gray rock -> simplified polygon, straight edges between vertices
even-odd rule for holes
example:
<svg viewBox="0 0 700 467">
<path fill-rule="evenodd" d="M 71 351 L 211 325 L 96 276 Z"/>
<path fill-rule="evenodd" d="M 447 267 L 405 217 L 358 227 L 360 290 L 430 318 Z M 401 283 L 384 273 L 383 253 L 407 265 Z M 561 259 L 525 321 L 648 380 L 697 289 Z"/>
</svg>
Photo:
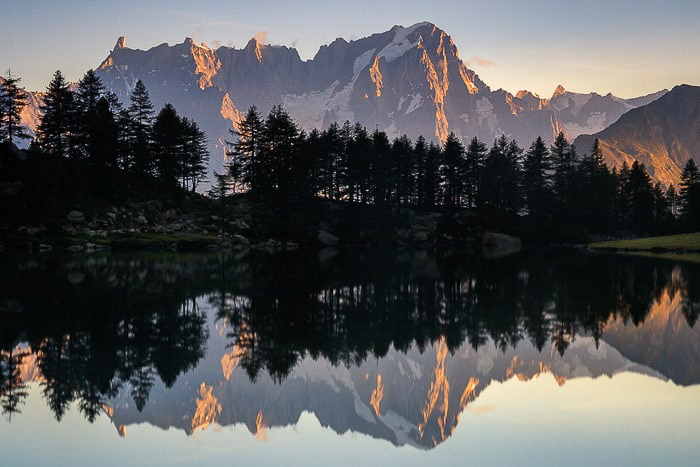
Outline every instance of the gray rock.
<svg viewBox="0 0 700 467">
<path fill-rule="evenodd" d="M 85 216 L 82 212 L 75 210 L 69 212 L 67 216 L 67 220 L 73 223 L 84 223 L 85 221 Z"/>
<path fill-rule="evenodd" d="M 500 233 L 490 232 L 485 232 L 482 237 L 482 249 L 484 256 L 492 258 L 497 258 L 519 253 L 522 247 L 521 241 L 519 238 Z"/>
<path fill-rule="evenodd" d="M 18 180 L 13 182 L 6 182 L 0 183 L 0 193 L 5 196 L 15 196 L 19 194 L 24 188 L 24 184 Z"/>
<path fill-rule="evenodd" d="M 320 243 L 325 246 L 334 246 L 338 244 L 339 239 L 328 231 L 323 229 L 319 229 L 317 238 Z"/>
<path fill-rule="evenodd" d="M 249 225 L 244 221 L 240 219 L 236 219 L 231 221 L 231 225 L 237 229 L 240 230 L 247 230 L 249 229 Z"/>
<path fill-rule="evenodd" d="M 116 218 L 116 213 L 112 212 L 107 212 L 106 214 L 108 218 L 112 220 L 113 222 Z"/>
<path fill-rule="evenodd" d="M 177 213 L 175 209 L 168 209 L 163 213 L 163 218 L 167 221 L 171 221 L 177 218 Z"/>
<path fill-rule="evenodd" d="M 38 248 L 40 252 L 46 252 L 51 251 L 53 250 L 53 246 L 46 244 L 40 244 Z"/>
<path fill-rule="evenodd" d="M 136 220 L 140 223 L 143 224 L 147 224 L 148 222 L 144 215 L 139 215 Z"/>
<path fill-rule="evenodd" d="M 418 242 L 423 242 L 427 241 L 428 237 L 428 234 L 424 231 L 415 231 L 412 233 L 412 237 L 413 241 Z"/>
<path fill-rule="evenodd" d="M 238 234 L 234 234 L 231 238 L 233 242 L 234 243 L 239 245 L 246 246 L 250 244 L 250 242 L 247 238 L 243 236 Z"/>
<path fill-rule="evenodd" d="M 67 275 L 67 279 L 71 284 L 76 285 L 82 283 L 85 279 L 85 274 L 81 272 L 72 272 Z"/>
<path fill-rule="evenodd" d="M 159 211 L 162 210 L 162 202 L 159 200 L 151 200 L 145 203 L 145 207 L 148 211 L 153 212 Z"/>
<path fill-rule="evenodd" d="M 77 252 L 81 251 L 85 248 L 81 245 L 73 245 L 66 247 L 66 251 Z"/>
</svg>

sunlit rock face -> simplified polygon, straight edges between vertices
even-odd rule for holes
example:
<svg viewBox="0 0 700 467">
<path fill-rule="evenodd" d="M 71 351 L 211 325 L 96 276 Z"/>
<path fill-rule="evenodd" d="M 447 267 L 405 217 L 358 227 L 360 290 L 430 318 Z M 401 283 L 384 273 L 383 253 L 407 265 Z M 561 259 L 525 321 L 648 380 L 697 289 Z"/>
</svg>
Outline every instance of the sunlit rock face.
<svg viewBox="0 0 700 467">
<path fill-rule="evenodd" d="M 653 178 L 668 186 L 673 183 L 677 188 L 684 164 L 692 157 L 698 158 L 700 151 L 700 87 L 685 85 L 675 87 L 669 92 L 653 102 L 628 112 L 607 128 L 593 135 L 581 135 L 575 141 L 578 147 L 586 148 L 592 145 L 594 138 L 599 138 L 606 161 L 620 167 L 625 160 L 630 165 L 635 159 L 644 163 Z"/>
<path fill-rule="evenodd" d="M 571 137 L 602 130 L 628 110 L 647 103 L 663 93 L 627 100 L 608 95 L 570 93 L 561 86 L 550 100 L 526 91 L 514 95 L 502 89 L 493 90 L 462 61 L 452 38 L 437 26 L 426 22 L 407 27 L 395 26 L 388 31 L 353 41 L 338 39 L 321 47 L 313 59 L 304 62 L 294 48 L 264 44 L 261 38 L 252 38 L 243 49 L 222 46 L 214 50 L 189 38 L 177 45 L 162 44 L 145 51 L 128 48 L 125 37 L 119 37 L 114 48 L 97 70 L 106 87 L 127 103 L 138 78 L 145 83 L 156 109 L 171 102 L 180 113 L 196 120 L 207 133 L 212 154 L 212 170 L 219 170 L 224 160 L 225 140 L 234 138 L 229 133 L 250 106 L 255 105 L 264 114 L 274 105 L 283 105 L 304 129 L 323 128 L 334 122 L 360 122 L 371 130 L 378 128 L 393 137 L 405 134 L 414 139 L 421 135 L 434 142 L 443 142 L 451 131 L 464 138 L 476 136 L 489 143 L 502 133 L 526 147 L 539 135 L 549 143 L 561 130 Z M 36 127 L 38 102 L 32 102 L 24 117 L 30 127 Z"/>
<path fill-rule="evenodd" d="M 334 122 L 359 122 L 371 129 L 378 128 L 393 137 L 406 134 L 413 138 L 421 135 L 441 143 L 451 131 L 465 138 L 476 136 L 488 142 L 503 133 L 526 145 L 539 134 L 548 140 L 564 128 L 545 100 L 535 98 L 536 103 L 501 90 L 493 91 L 460 60 L 456 46 L 448 34 L 430 23 L 421 23 L 408 27 L 396 26 L 388 31 L 350 42 L 340 39 L 320 48 L 313 60 L 302 61 L 295 49 L 262 43 L 254 38 L 242 49 L 223 47 L 213 50 L 190 39 L 173 46 L 162 44 L 146 51 L 128 49 L 124 38 L 120 38 L 113 50 L 97 70 L 107 87 L 126 102 L 138 78 L 144 82 L 157 108 L 170 101 L 181 112 L 198 121 L 208 134 L 215 170 L 223 160 L 224 139 L 231 138 L 228 132 L 239 120 L 242 112 L 254 104 L 265 114 L 273 105 L 283 104 L 304 129 L 323 128 Z"/>
</svg>

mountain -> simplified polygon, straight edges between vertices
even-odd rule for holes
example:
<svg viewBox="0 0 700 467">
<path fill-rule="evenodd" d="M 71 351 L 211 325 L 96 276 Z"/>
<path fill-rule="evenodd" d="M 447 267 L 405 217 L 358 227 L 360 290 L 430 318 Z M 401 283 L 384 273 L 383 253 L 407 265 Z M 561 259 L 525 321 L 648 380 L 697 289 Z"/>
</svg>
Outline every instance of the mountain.
<svg viewBox="0 0 700 467">
<path fill-rule="evenodd" d="M 685 163 L 691 158 L 700 158 L 700 86 L 681 85 L 675 87 L 669 92 L 652 102 L 627 112 L 606 129 L 591 135 L 582 135 L 575 139 L 576 146 L 583 149 L 590 148 L 595 138 L 599 138 L 604 156 L 608 163 L 618 166 L 625 161 L 631 164 L 635 159 L 644 163 L 652 177 L 666 186 L 673 184 L 677 186 Z"/>
<path fill-rule="evenodd" d="M 228 132 L 252 104 L 265 114 L 273 105 L 283 104 L 304 129 L 322 128 L 333 122 L 357 121 L 372 129 L 384 130 L 392 137 L 406 134 L 413 138 L 422 135 L 435 141 L 444 141 L 450 131 L 467 139 L 476 136 L 487 142 L 504 133 L 526 147 L 539 135 L 550 141 L 561 130 L 574 137 L 583 132 L 597 131 L 615 120 L 625 111 L 646 103 L 658 95 L 626 100 L 607 95 L 570 93 L 560 87 L 551 99 L 544 99 L 526 90 L 514 95 L 502 89 L 492 90 L 463 62 L 451 37 L 435 25 L 425 22 L 406 27 L 396 26 L 387 31 L 349 42 L 341 38 L 321 47 L 313 59 L 304 61 L 294 48 L 265 44 L 254 38 L 242 49 L 222 46 L 214 50 L 189 38 L 177 45 L 161 44 L 146 51 L 127 48 L 124 36 L 119 38 L 114 48 L 96 70 L 106 87 L 127 102 L 138 78 L 144 82 L 157 109 L 169 101 L 183 114 L 195 119 L 208 134 L 212 153 L 212 169 L 218 170 L 223 160 L 224 139 L 231 138 Z"/>
<path fill-rule="evenodd" d="M 313 413 L 322 425 L 342 434 L 350 431 L 363 433 L 399 446 L 408 445 L 423 449 L 430 449 L 443 442 L 455 431 L 464 410 L 482 410 L 477 399 L 491 384 L 516 378 L 523 382 L 542 377 L 552 377 L 552 384 L 564 385 L 569 379 L 608 377 L 624 372 L 632 372 L 664 380 L 663 374 L 625 358 L 613 347 L 602 341 L 597 345 L 592 337 L 578 336 L 561 356 L 550 341 L 540 350 L 527 340 L 501 350 L 491 338 L 476 350 L 467 342 L 451 353 L 443 337 L 421 350 L 415 345 L 405 352 L 390 348 L 386 355 L 376 359 L 370 358 L 359 364 L 340 365 L 323 358 L 306 357 L 297 363 L 291 373 L 283 381 L 277 381 L 264 372 L 253 382 L 237 364 L 235 349 L 226 348 L 220 329 L 211 329 L 207 355 L 194 370 L 180 376 L 172 387 L 166 387 L 160 380 L 153 385 L 148 402 L 141 412 L 134 406 L 128 386 L 106 402 L 108 413 L 120 435 L 134 424 L 146 423 L 165 429 L 176 428 L 190 435 L 215 423 L 223 426 L 244 424 L 253 435 L 264 437 L 264 428 L 295 425 L 303 412 Z"/>
<path fill-rule="evenodd" d="M 549 107 L 555 111 L 560 121 L 566 130 L 570 138 L 574 139 L 581 134 L 591 134 L 601 131 L 616 121 L 626 112 L 634 108 L 650 103 L 669 91 L 665 89 L 642 97 L 630 99 L 617 98 L 610 93 L 604 96 L 596 93 L 581 94 L 567 91 L 560 84 L 549 101 Z"/>
</svg>

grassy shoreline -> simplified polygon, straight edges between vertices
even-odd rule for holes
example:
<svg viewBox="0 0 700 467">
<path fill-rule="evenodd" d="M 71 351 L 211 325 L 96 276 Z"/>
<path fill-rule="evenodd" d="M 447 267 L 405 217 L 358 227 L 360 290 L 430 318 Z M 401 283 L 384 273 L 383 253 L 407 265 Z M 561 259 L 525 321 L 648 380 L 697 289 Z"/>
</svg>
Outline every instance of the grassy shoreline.
<svg viewBox="0 0 700 467">
<path fill-rule="evenodd" d="M 695 233 L 661 236 L 626 240 L 615 240 L 590 243 L 589 248 L 597 250 L 615 250 L 645 252 L 700 252 L 700 232 Z"/>
</svg>

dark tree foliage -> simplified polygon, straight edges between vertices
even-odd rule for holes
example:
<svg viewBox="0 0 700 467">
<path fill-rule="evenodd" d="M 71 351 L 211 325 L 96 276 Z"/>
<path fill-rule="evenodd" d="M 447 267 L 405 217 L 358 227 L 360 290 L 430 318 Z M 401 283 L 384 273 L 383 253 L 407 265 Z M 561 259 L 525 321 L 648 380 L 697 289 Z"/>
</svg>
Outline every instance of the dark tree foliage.
<svg viewBox="0 0 700 467">
<path fill-rule="evenodd" d="M 42 114 L 37 130 L 37 142 L 40 149 L 49 154 L 57 156 L 75 155 L 73 147 L 74 138 L 72 132 L 75 126 L 74 121 L 74 96 L 68 84 L 60 71 L 55 71 L 53 78 L 49 84 L 40 109 Z"/>
<path fill-rule="evenodd" d="M 679 196 L 682 220 L 688 229 L 695 231 L 700 229 L 700 172 L 694 160 L 690 159 L 684 168 L 681 179 L 680 192 Z"/>
<path fill-rule="evenodd" d="M 159 188 L 166 191 L 181 189 L 194 191 L 206 176 L 209 157 L 206 136 L 194 121 L 180 116 L 171 104 L 167 104 L 153 120 L 153 106 L 143 83 L 138 80 L 132 94 L 130 107 L 126 110 L 114 93 L 106 92 L 97 74 L 89 69 L 72 92 L 60 71 L 56 72 L 45 97 L 34 147 L 45 153 L 68 157 L 74 161 L 71 176 L 78 180 L 86 179 L 84 185 L 95 193 L 125 196 L 127 185 L 136 182 L 147 185 L 154 178 L 158 180 Z"/>
<path fill-rule="evenodd" d="M 128 109 L 129 119 L 129 133 L 130 157 L 128 169 L 138 176 L 143 177 L 153 174 L 154 162 L 151 151 L 152 138 L 151 127 L 154 113 L 153 106 L 147 91 L 141 80 L 138 80 L 130 97 L 131 103 Z"/>
<path fill-rule="evenodd" d="M 0 141 L 7 141 L 11 143 L 15 140 L 26 139 L 30 137 L 21 123 L 21 112 L 27 102 L 27 95 L 23 88 L 19 87 L 20 77 L 13 75 L 11 70 L 8 69 L 4 77 L 0 77 Z"/>
<path fill-rule="evenodd" d="M 558 134 L 550 149 L 540 137 L 525 151 L 504 135 L 496 139 L 490 149 L 476 138 L 472 138 L 466 148 L 460 138 L 452 132 L 441 147 L 420 138 L 414 143 L 404 135 L 391 141 L 386 133 L 378 130 L 370 133 L 359 124 L 330 125 L 325 131 L 313 130 L 306 136 L 281 107 L 275 107 L 264 120 L 253 106 L 234 132 L 239 139 L 229 144 L 232 161 L 228 169 L 236 186 L 267 200 L 318 197 L 352 203 L 370 204 L 387 207 L 406 206 L 419 210 L 454 212 L 467 209 L 484 214 L 490 219 L 523 218 L 527 221 L 568 226 L 596 233 L 632 232 L 646 234 L 667 231 L 675 224 L 676 212 L 683 211 L 689 188 L 676 200 L 675 189 L 665 193 L 661 185 L 654 186 L 643 164 L 623 165 L 620 170 L 610 169 L 604 161 L 599 141 L 595 141 L 589 154 L 579 155 L 563 133 Z"/>
</svg>

